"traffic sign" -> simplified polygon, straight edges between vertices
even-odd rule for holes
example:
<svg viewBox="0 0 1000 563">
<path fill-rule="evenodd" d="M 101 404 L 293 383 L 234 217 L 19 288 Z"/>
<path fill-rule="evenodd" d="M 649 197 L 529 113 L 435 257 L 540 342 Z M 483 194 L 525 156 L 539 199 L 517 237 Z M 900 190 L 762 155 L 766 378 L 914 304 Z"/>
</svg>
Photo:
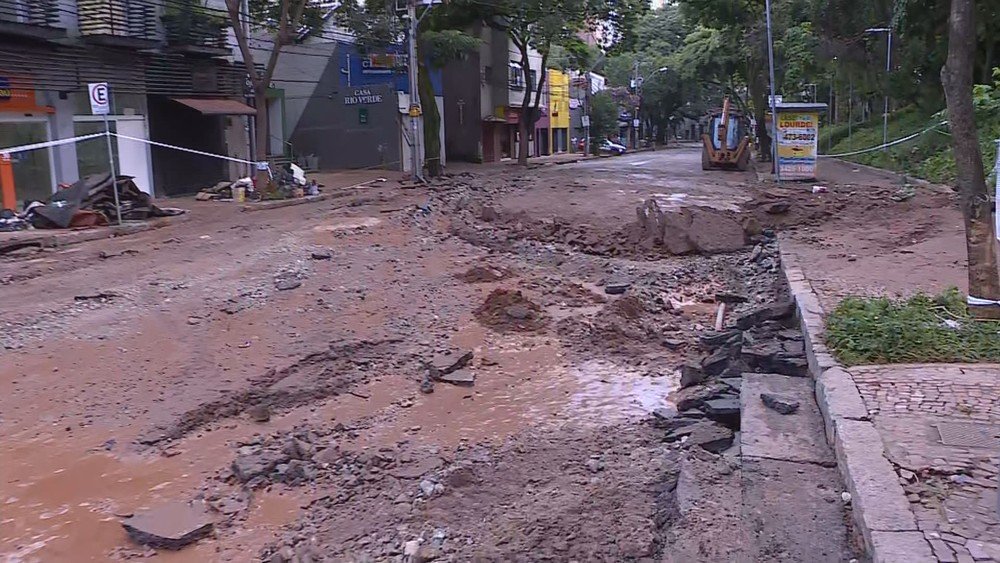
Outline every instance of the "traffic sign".
<svg viewBox="0 0 1000 563">
<path fill-rule="evenodd" d="M 110 113 L 110 97 L 108 85 L 105 81 L 101 83 L 89 83 L 88 86 L 91 109 L 93 115 L 106 115 Z"/>
</svg>

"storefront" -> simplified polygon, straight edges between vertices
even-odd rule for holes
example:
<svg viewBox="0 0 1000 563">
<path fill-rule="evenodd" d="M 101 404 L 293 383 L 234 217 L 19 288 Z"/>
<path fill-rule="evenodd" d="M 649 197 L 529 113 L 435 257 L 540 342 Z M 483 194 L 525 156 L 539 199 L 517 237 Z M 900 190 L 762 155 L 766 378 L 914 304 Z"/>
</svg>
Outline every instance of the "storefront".
<svg viewBox="0 0 1000 563">
<path fill-rule="evenodd" d="M 0 75 L 0 148 L 6 148 L 50 141 L 52 137 L 50 115 L 54 113 L 55 109 L 39 103 L 38 96 L 29 81 Z M 54 165 L 54 157 L 52 147 L 10 154 L 14 179 L 16 201 L 22 206 L 25 200 L 45 199 L 51 194 L 57 174 Z"/>
</svg>

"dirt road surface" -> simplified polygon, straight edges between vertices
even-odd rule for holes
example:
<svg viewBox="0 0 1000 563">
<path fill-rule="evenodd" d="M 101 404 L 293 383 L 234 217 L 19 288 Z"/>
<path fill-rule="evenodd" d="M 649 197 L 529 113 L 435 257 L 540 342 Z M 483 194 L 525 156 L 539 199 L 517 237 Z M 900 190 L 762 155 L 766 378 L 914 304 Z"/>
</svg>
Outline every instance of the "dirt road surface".
<svg viewBox="0 0 1000 563">
<path fill-rule="evenodd" d="M 149 556 L 154 552 L 129 540 L 119 521 L 171 501 L 202 502 L 216 523 L 212 535 L 175 552 L 155 552 L 162 561 L 540 561 L 676 561 L 795 560 L 810 549 L 818 561 L 846 561 L 856 556 L 835 471 L 825 469 L 807 485 L 791 480 L 778 496 L 754 464 L 740 468 L 738 447 L 721 454 L 689 451 L 667 442 L 649 413 L 676 410 L 677 366 L 696 349 L 697 336 L 713 325 L 719 291 L 750 296 L 744 310 L 778 297 L 777 264 L 750 261 L 753 245 L 729 255 L 675 257 L 630 251 L 623 238 L 641 202 L 652 197 L 678 208 L 698 204 L 730 212 L 763 202 L 750 174 L 700 171 L 698 150 L 687 148 L 535 168 L 484 167 L 416 188 L 391 182 L 340 192 L 324 202 L 246 214 L 230 203 L 182 201 L 194 216 L 184 224 L 131 236 L 0 258 L 3 309 L 0 313 L 0 429 L 0 553 L 9 561 L 107 561 Z M 472 352 L 466 366 L 445 376 L 475 382 L 457 386 L 428 375 L 456 367 L 440 355 Z M 820 221 L 808 196 L 793 196 L 790 222 Z M 829 497 L 817 504 L 797 504 L 796 486 L 817 490 Z M 786 529 L 766 526 L 770 513 L 797 524 Z"/>
</svg>

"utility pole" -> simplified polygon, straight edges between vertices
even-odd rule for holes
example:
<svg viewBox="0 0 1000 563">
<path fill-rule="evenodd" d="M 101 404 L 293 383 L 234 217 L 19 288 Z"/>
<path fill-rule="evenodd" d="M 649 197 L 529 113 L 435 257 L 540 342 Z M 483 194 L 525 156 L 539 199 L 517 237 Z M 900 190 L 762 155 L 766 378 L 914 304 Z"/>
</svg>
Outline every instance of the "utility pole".
<svg viewBox="0 0 1000 563">
<path fill-rule="evenodd" d="M 634 71 L 633 80 L 634 90 L 636 97 L 636 102 L 631 126 L 632 134 L 632 147 L 634 150 L 638 148 L 638 130 L 637 126 L 640 100 L 641 100 L 641 79 L 639 75 L 639 68 L 640 64 L 637 59 L 634 64 Z"/>
<path fill-rule="evenodd" d="M 780 168 L 778 160 L 778 143 L 777 128 L 778 117 L 776 109 L 777 99 L 776 101 L 773 44 L 771 17 L 771 0 L 766 0 L 766 19 L 767 33 L 770 88 L 770 103 L 772 122 L 771 149 L 772 155 L 772 160 L 777 182 L 781 182 Z"/>
<path fill-rule="evenodd" d="M 590 101 L 592 84 L 591 86 L 591 73 L 588 69 L 586 73 L 584 103 L 584 114 L 585 148 L 584 155 L 590 155 L 591 147 L 590 122 Z"/>
<path fill-rule="evenodd" d="M 423 182 L 423 162 L 420 156 L 419 120 L 422 113 L 418 90 L 418 63 L 416 43 L 418 20 L 416 13 L 416 0 L 407 0 L 408 34 L 408 55 L 409 105 L 408 112 L 410 123 L 410 136 L 411 170 L 413 179 Z"/>
</svg>

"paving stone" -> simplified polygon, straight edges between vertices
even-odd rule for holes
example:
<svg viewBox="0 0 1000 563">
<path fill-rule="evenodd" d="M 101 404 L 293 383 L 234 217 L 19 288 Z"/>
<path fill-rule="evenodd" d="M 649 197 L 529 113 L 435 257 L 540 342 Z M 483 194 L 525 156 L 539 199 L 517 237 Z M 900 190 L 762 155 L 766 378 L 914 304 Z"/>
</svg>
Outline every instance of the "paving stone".
<svg viewBox="0 0 1000 563">
<path fill-rule="evenodd" d="M 953 551 L 946 542 L 938 539 L 928 539 L 934 555 L 940 563 L 957 563 L 958 560 Z"/>
</svg>

